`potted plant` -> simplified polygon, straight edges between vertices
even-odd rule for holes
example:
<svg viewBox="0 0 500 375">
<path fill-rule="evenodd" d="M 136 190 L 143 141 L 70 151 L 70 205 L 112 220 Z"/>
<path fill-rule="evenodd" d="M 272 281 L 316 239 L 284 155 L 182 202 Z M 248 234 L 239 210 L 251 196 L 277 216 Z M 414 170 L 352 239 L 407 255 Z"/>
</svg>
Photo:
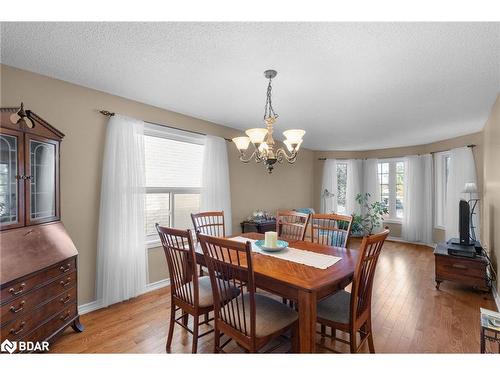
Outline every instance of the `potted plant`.
<svg viewBox="0 0 500 375">
<path fill-rule="evenodd" d="M 358 236 L 371 235 L 374 229 L 375 228 L 380 226 L 383 216 L 389 212 L 386 206 L 383 202 L 377 202 L 369 203 L 370 194 L 368 193 L 362 194 L 360 193 L 356 195 L 356 201 L 360 206 L 360 210 L 361 214 L 355 213 L 352 214 L 353 218 L 352 227 L 352 236 Z"/>
</svg>

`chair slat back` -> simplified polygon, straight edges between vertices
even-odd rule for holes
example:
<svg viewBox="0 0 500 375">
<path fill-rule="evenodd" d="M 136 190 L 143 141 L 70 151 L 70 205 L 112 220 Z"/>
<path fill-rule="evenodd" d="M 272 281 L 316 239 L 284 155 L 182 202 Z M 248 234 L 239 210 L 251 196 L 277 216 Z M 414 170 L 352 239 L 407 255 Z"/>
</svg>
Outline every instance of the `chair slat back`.
<svg viewBox="0 0 500 375">
<path fill-rule="evenodd" d="M 276 231 L 279 237 L 289 240 L 304 240 L 308 223 L 309 222 L 310 214 L 307 214 L 295 211 L 278 211 L 276 215 Z"/>
<path fill-rule="evenodd" d="M 220 237 L 225 237 L 225 232 L 224 211 L 216 212 L 202 212 L 194 214 L 192 212 L 191 216 L 195 232 L 211 236 Z"/>
<path fill-rule="evenodd" d="M 365 313 L 369 309 L 371 308 L 371 300 L 374 276 L 377 263 L 382 247 L 389 233 L 389 229 L 374 235 L 364 237 L 359 250 L 360 252 L 360 257 L 356 266 L 354 274 L 351 292 L 351 318 L 356 319 Z"/>
<path fill-rule="evenodd" d="M 352 216 L 336 214 L 313 214 L 311 217 L 311 242 L 318 243 L 324 245 L 340 247 L 347 247 L 347 245 L 351 231 L 352 220 L 353 220 Z"/>
<path fill-rule="evenodd" d="M 196 262 L 191 230 L 181 230 L 165 227 L 161 227 L 157 222 L 156 226 L 165 254 L 169 271 L 172 297 L 177 298 L 194 307 L 198 305 L 199 301 L 198 278 L 196 275 Z"/>
<path fill-rule="evenodd" d="M 255 285 L 251 254 L 251 246 L 250 242 L 243 243 L 205 235 L 198 233 L 198 239 L 201 245 L 207 264 L 214 294 L 214 308 L 216 323 L 220 321 L 248 339 L 255 338 L 256 321 L 255 304 Z M 231 290 L 239 290 L 238 295 L 233 298 L 228 298 L 231 294 Z M 245 294 L 250 295 L 245 300 Z"/>
</svg>

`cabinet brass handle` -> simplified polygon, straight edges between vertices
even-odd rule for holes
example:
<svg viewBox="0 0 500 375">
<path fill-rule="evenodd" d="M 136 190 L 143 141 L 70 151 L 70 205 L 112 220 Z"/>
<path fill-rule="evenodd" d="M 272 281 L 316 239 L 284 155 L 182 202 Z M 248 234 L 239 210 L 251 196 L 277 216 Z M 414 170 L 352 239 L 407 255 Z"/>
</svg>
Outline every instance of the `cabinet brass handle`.
<svg viewBox="0 0 500 375">
<path fill-rule="evenodd" d="M 25 321 L 22 321 L 17 330 L 14 328 L 10 329 L 10 333 L 16 335 L 17 335 L 23 331 L 24 329 L 24 327 L 26 323 Z"/>
<path fill-rule="evenodd" d="M 59 268 L 61 272 L 62 271 L 64 273 L 68 272 L 71 268 L 71 264 L 68 263 L 66 266 L 67 267 L 62 266 Z"/>
<path fill-rule="evenodd" d="M 65 296 L 67 297 L 61 297 L 60 301 L 62 304 L 66 304 L 70 301 L 71 297 L 71 295 L 69 293 Z"/>
<path fill-rule="evenodd" d="M 13 288 L 11 288 L 9 289 L 9 293 L 12 295 L 17 295 L 23 292 L 24 288 L 27 285 L 24 283 L 25 282 L 21 283 L 18 290 L 17 291 Z"/>
<path fill-rule="evenodd" d="M 16 313 L 22 311 L 24 308 L 25 301 L 23 301 L 25 300 L 21 301 L 18 308 L 17 308 L 13 305 L 10 306 L 10 311 L 14 313 Z"/>
<path fill-rule="evenodd" d="M 61 315 L 60 318 L 60 320 L 65 321 L 69 319 L 70 317 L 71 316 L 69 311 L 67 311 L 65 315 Z"/>
<path fill-rule="evenodd" d="M 452 266 L 453 268 L 462 269 L 467 269 L 467 267 L 463 265 L 459 264 L 453 264 Z"/>
<path fill-rule="evenodd" d="M 67 277 L 66 282 L 63 280 L 60 281 L 60 285 L 63 287 L 65 287 L 69 285 L 71 281 L 71 277 Z"/>
</svg>

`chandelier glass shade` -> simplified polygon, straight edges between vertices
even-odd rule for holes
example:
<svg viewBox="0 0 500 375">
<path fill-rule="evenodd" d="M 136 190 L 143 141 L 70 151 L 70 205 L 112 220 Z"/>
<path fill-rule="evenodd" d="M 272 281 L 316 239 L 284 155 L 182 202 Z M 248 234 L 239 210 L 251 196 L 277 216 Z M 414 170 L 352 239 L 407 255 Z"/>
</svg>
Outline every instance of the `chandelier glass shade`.
<svg viewBox="0 0 500 375">
<path fill-rule="evenodd" d="M 267 91 L 265 110 L 264 116 L 265 128 L 253 128 L 245 131 L 247 136 L 237 137 L 232 139 L 240 154 L 240 161 L 247 163 L 253 160 L 258 163 L 263 163 L 267 170 L 271 174 L 276 162 L 281 163 L 285 161 L 291 164 L 295 163 L 304 136 L 306 132 L 300 129 L 295 129 L 287 130 L 283 132 L 284 139 L 283 143 L 286 148 L 278 147 L 276 142 L 273 137 L 274 125 L 279 115 L 274 110 L 272 104 L 272 80 L 278 73 L 274 70 L 265 70 L 264 75 L 269 81 Z M 252 143 L 253 150 L 251 154 L 247 156 L 247 151 Z"/>
</svg>

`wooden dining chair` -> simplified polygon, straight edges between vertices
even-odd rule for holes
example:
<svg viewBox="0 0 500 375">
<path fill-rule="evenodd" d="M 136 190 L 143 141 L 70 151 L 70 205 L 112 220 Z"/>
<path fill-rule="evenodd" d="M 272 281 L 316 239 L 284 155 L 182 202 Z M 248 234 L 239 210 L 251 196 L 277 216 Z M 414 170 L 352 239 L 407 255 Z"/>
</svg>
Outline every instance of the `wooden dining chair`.
<svg viewBox="0 0 500 375">
<path fill-rule="evenodd" d="M 384 242 L 389 234 L 389 229 L 383 232 L 363 238 L 359 251 L 359 259 L 355 268 L 352 285 L 350 293 L 344 290 L 342 290 L 318 302 L 317 307 L 317 321 L 321 324 L 332 328 L 332 336 L 321 332 L 322 337 L 328 337 L 333 339 L 350 345 L 350 349 L 351 353 L 357 353 L 367 339 L 370 353 L 375 353 L 372 328 L 371 315 L 371 302 L 373 283 L 377 262 Z M 336 330 L 340 330 L 349 334 L 349 341 L 337 337 Z M 358 331 L 360 335 L 360 341 L 358 346 L 357 342 L 357 335 Z M 329 350 L 331 348 L 323 347 Z"/>
<path fill-rule="evenodd" d="M 215 211 L 211 212 L 201 212 L 195 214 L 191 213 L 191 216 L 195 232 L 218 237 L 225 237 L 225 230 L 224 211 Z M 199 269 L 199 275 L 202 276 L 205 274 L 204 269 L 200 264 Z"/>
<path fill-rule="evenodd" d="M 297 322 L 298 316 L 297 312 L 285 305 L 271 298 L 256 292 L 255 278 L 253 269 L 251 245 L 249 241 L 243 243 L 205 235 L 198 234 L 208 268 L 214 294 L 215 310 L 215 342 L 214 349 L 215 353 L 223 352 L 224 347 L 233 340 L 247 352 L 257 352 L 274 339 L 292 329 L 292 348 L 297 350 Z M 223 296 L 227 294 L 228 288 L 237 288 L 240 292 L 237 297 L 230 300 L 224 300 Z M 220 342 L 224 334 L 228 339 L 224 342 Z M 269 351 L 275 350 L 276 346 L 268 350 Z"/>
<path fill-rule="evenodd" d="M 156 224 L 156 228 L 158 232 L 165 254 L 169 271 L 171 290 L 171 306 L 170 321 L 166 348 L 167 352 L 170 352 L 175 323 L 181 326 L 193 335 L 192 352 L 196 354 L 198 339 L 214 331 L 213 329 L 199 335 L 199 325 L 208 323 L 214 319 L 209 317 L 209 313 L 214 309 L 213 293 L 209 276 L 198 277 L 196 271 L 196 261 L 191 230 L 181 230 L 170 228 L 162 227 Z M 193 329 L 191 330 L 188 326 L 189 315 L 193 317 Z M 232 289 L 232 293 L 225 294 L 228 298 L 237 293 L 237 289 Z M 182 314 L 176 318 L 176 312 L 182 309 Z M 199 316 L 205 315 L 205 320 L 200 322 Z"/>
<path fill-rule="evenodd" d="M 276 231 L 279 237 L 285 240 L 291 241 L 304 240 L 308 223 L 309 222 L 310 214 L 302 213 L 295 211 L 278 211 L 276 215 Z"/>
<path fill-rule="evenodd" d="M 289 210 L 287 211 L 277 211 L 276 218 L 276 232 L 281 239 L 288 241 L 303 241 L 305 238 L 307 226 L 311 215 L 293 210 Z M 295 308 L 295 301 L 282 298 L 282 302 L 289 305 L 290 307 Z"/>
<path fill-rule="evenodd" d="M 332 214 L 312 214 L 310 228 L 311 226 L 311 242 L 329 246 L 342 247 L 347 247 L 347 246 L 351 232 L 351 228 L 353 217 L 348 215 Z"/>
<path fill-rule="evenodd" d="M 213 212 L 202 212 L 194 214 L 192 212 L 191 216 L 195 232 L 207 235 L 218 237 L 225 237 L 225 232 L 224 211 L 215 211 Z"/>
</svg>

